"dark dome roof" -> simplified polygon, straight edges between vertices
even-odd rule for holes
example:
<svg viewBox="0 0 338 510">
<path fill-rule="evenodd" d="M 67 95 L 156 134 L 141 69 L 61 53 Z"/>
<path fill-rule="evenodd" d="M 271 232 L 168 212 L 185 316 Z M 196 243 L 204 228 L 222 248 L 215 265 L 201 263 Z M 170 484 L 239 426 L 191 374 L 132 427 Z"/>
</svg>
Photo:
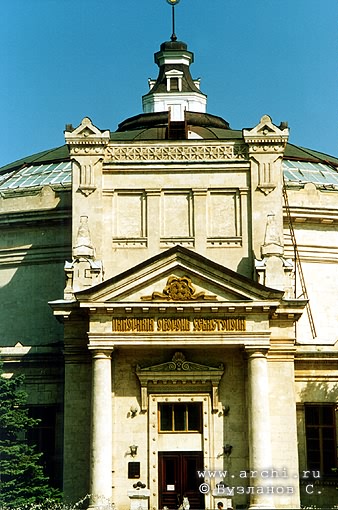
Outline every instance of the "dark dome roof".
<svg viewBox="0 0 338 510">
<path fill-rule="evenodd" d="M 69 186 L 71 182 L 71 170 L 69 150 L 67 144 L 63 146 L 43 151 L 26 157 L 8 164 L 0 169 L 0 192 L 8 188 L 12 188 L 18 183 L 22 181 L 22 186 L 28 186 L 25 180 L 29 174 L 36 175 L 41 182 L 54 172 L 53 185 Z M 337 187 L 336 181 L 338 177 L 338 158 L 313 150 L 301 147 L 288 143 L 285 149 L 284 156 L 287 181 L 308 182 L 313 182 L 318 186 L 318 176 L 324 181 L 330 181 Z M 160 113 L 141 114 L 127 119 L 120 123 L 117 130 L 111 133 L 110 137 L 112 142 L 130 142 L 140 140 L 158 141 L 167 139 L 168 121 L 168 112 L 158 112 Z M 220 117 L 205 113 L 186 112 L 186 118 L 188 129 L 205 140 L 243 140 L 242 130 L 233 130 L 229 128 L 229 123 Z M 305 177 L 298 170 L 303 166 L 307 172 Z M 326 178 L 321 177 L 321 173 L 326 172 Z M 310 171 L 317 173 L 312 175 Z M 55 175 L 59 172 L 59 178 Z"/>
<path fill-rule="evenodd" d="M 187 44 L 181 41 L 166 41 L 160 45 L 160 51 L 171 51 L 169 50 L 178 51 L 176 50 L 185 51 L 187 50 Z"/>
<path fill-rule="evenodd" d="M 134 116 L 125 120 L 118 125 L 118 131 L 125 131 L 137 129 L 145 129 L 168 125 L 168 112 L 159 112 L 157 113 L 145 113 Z M 212 128 L 229 129 L 229 123 L 220 117 L 205 113 L 191 112 L 187 111 L 186 114 L 186 121 L 189 126 L 196 126 L 208 128 L 208 127 Z"/>
</svg>

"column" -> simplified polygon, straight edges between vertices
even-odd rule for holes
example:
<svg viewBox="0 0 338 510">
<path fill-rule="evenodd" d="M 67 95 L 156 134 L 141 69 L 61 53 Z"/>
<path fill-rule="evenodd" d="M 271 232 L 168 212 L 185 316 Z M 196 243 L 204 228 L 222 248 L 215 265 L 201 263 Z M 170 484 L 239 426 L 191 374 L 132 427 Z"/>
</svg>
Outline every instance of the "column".
<svg viewBox="0 0 338 510">
<path fill-rule="evenodd" d="M 101 349 L 92 351 L 92 398 L 91 421 L 91 442 L 90 473 L 90 494 L 91 496 L 89 509 L 104 508 L 110 508 L 112 493 L 112 408 L 111 357 L 112 349 L 107 350 Z"/>
<path fill-rule="evenodd" d="M 250 503 L 249 510 L 258 509 L 274 509 L 273 496 L 267 487 L 272 487 L 274 480 L 270 477 L 266 477 L 266 471 L 273 469 L 272 468 L 271 437 L 270 422 L 269 397 L 269 386 L 267 360 L 266 356 L 267 348 L 247 348 L 248 360 L 248 393 L 249 415 L 249 460 L 251 472 L 256 472 L 251 476 L 250 485 L 253 489 L 250 499 Z M 262 492 L 261 487 L 265 489 Z"/>
</svg>

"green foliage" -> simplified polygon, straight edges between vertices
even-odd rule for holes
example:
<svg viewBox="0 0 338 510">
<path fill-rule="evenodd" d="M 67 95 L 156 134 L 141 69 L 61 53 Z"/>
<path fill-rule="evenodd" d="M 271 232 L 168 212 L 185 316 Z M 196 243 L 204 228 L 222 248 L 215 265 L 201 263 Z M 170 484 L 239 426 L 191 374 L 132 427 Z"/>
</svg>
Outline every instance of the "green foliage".
<svg viewBox="0 0 338 510">
<path fill-rule="evenodd" d="M 70 505 L 54 501 L 56 500 L 46 500 L 42 503 L 32 504 L 25 504 L 15 508 L 15 510 L 83 510 L 87 508 L 88 504 L 88 496 L 87 496 L 78 502 L 73 505 Z M 8 509 L 12 510 L 14 507 L 2 506 L 0 503 L 0 510 L 8 510 Z"/>
<path fill-rule="evenodd" d="M 1 476 L 0 495 L 0 509 L 17 509 L 21 507 L 42 503 L 48 499 L 55 501 L 61 500 L 59 492 L 48 485 L 48 478 L 44 475 L 41 459 L 42 454 L 37 452 L 35 446 L 30 444 L 27 440 L 27 432 L 32 428 L 37 425 L 38 421 L 29 417 L 27 405 L 27 395 L 23 389 L 24 377 L 20 375 L 7 378 L 3 376 L 3 368 L 0 364 L 0 472 Z"/>
</svg>

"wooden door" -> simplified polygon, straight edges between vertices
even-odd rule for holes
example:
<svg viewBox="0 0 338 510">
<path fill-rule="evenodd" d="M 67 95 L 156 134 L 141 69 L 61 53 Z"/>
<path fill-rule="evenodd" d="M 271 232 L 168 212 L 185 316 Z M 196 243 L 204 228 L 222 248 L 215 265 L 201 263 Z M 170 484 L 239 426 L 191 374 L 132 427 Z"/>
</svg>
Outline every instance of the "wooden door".
<svg viewBox="0 0 338 510">
<path fill-rule="evenodd" d="M 165 505 L 171 510 L 177 509 L 182 502 L 184 496 L 188 497 L 191 510 L 204 509 L 204 497 L 199 490 L 199 486 L 203 481 L 198 476 L 198 471 L 203 470 L 203 457 L 202 452 L 159 452 L 159 508 L 162 510 Z"/>
</svg>

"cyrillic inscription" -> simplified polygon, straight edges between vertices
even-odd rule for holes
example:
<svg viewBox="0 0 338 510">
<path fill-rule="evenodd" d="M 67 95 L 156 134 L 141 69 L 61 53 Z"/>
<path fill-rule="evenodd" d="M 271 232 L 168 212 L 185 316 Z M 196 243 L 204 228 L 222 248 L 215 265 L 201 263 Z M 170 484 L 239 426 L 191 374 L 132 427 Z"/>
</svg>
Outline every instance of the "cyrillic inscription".
<svg viewBox="0 0 338 510">
<path fill-rule="evenodd" d="M 217 332 L 228 331 L 245 331 L 246 327 L 245 320 L 244 318 L 225 318 L 221 319 L 207 318 L 206 319 L 202 318 L 203 319 L 193 319 L 193 331 L 213 331 Z"/>
<path fill-rule="evenodd" d="M 112 328 L 113 332 L 127 332 L 134 333 L 151 332 L 155 331 L 154 326 L 155 322 L 153 318 L 114 318 L 112 321 Z"/>
<path fill-rule="evenodd" d="M 156 319 L 150 318 L 113 318 L 112 323 L 112 331 L 118 333 L 135 333 L 164 332 L 170 333 L 185 332 L 202 332 L 215 333 L 239 331 L 246 331 L 246 323 L 245 318 L 241 317 L 205 318 L 196 318 L 192 319 L 189 317 L 171 318 L 167 317 L 160 317 Z"/>
<path fill-rule="evenodd" d="M 185 332 L 190 331 L 190 320 L 187 318 L 161 318 L 157 319 L 157 331 L 162 332 L 162 331 L 175 332 Z"/>
</svg>

